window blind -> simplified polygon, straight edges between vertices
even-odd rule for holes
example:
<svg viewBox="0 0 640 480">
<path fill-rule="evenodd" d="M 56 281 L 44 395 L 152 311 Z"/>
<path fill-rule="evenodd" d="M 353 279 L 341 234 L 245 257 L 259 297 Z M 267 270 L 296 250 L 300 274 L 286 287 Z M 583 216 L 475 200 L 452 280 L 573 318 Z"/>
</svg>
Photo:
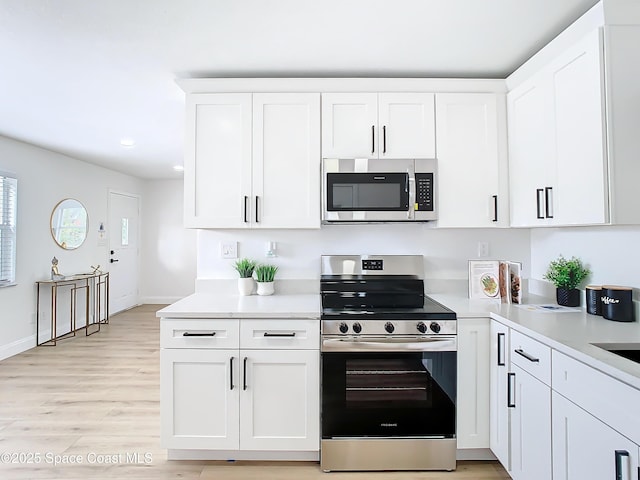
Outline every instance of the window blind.
<svg viewBox="0 0 640 480">
<path fill-rule="evenodd" d="M 13 177 L 0 172 L 0 287 L 15 284 L 16 276 L 16 228 L 17 188 L 17 179 Z"/>
</svg>

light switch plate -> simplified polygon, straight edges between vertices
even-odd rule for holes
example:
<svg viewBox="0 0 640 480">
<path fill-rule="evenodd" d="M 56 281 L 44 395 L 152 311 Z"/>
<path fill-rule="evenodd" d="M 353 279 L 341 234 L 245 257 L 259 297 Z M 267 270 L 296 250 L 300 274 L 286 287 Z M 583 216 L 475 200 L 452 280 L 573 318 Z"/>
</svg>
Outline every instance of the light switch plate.
<svg viewBox="0 0 640 480">
<path fill-rule="evenodd" d="M 237 242 L 221 242 L 221 258 L 226 259 L 234 259 L 238 258 L 237 249 Z"/>
</svg>

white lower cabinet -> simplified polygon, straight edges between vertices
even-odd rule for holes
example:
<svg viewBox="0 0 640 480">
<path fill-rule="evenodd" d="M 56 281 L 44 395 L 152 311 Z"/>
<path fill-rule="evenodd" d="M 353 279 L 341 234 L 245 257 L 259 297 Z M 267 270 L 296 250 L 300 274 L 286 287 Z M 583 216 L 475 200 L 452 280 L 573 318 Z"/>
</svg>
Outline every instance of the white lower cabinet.
<svg viewBox="0 0 640 480">
<path fill-rule="evenodd" d="M 511 411 L 511 467 L 510 474 L 514 480 L 536 480 L 551 479 L 551 388 L 516 365 L 511 365 L 510 405 Z"/>
<path fill-rule="evenodd" d="M 239 371 L 238 366 L 239 350 L 191 349 L 162 349 L 161 354 L 161 442 L 163 447 L 173 449 L 215 449 L 234 450 L 239 448 Z"/>
<path fill-rule="evenodd" d="M 544 345 L 492 319 L 490 339 L 490 446 L 492 451 L 514 480 L 551 480 L 552 470 L 551 439 L 551 349 Z"/>
<path fill-rule="evenodd" d="M 319 448 L 319 328 L 318 320 L 259 320 L 174 319 L 162 321 L 161 330 L 161 443 L 164 448 L 176 450 L 220 450 L 228 452 L 317 452 Z M 246 458 L 239 455 L 230 454 L 229 458 Z M 235 323 L 235 328 L 230 328 L 230 322 Z M 226 348 L 233 343 L 237 348 Z M 277 460 L 286 459 L 278 455 Z"/>
<path fill-rule="evenodd" d="M 317 450 L 319 446 L 319 352 L 310 350 L 254 350 L 243 352 L 243 368 L 246 361 L 246 372 L 243 376 L 243 389 L 240 395 L 240 448 L 247 450 Z"/>
<path fill-rule="evenodd" d="M 509 361 L 509 327 L 491 319 L 490 336 L 490 400 L 490 410 L 489 414 L 490 428 L 490 449 L 507 471 L 510 471 L 510 414 L 507 404 Z"/>
<path fill-rule="evenodd" d="M 553 391 L 552 407 L 553 411 L 553 480 L 587 479 L 610 480 L 629 480 L 637 478 L 639 461 L 638 457 L 639 451 L 637 445 L 598 419 L 558 393 Z"/>
<path fill-rule="evenodd" d="M 463 318 L 458 320 L 458 360 L 457 393 L 457 427 L 456 432 L 458 449 L 484 449 L 489 448 L 489 352 L 490 318 Z"/>
</svg>

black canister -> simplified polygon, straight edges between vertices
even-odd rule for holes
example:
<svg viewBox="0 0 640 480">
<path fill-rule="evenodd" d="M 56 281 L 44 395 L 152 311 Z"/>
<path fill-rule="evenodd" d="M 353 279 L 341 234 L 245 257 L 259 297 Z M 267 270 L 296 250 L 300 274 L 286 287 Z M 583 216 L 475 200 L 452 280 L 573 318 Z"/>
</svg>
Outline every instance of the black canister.
<svg viewBox="0 0 640 480">
<path fill-rule="evenodd" d="M 587 285 L 585 289 L 586 309 L 587 313 L 594 315 L 602 315 L 602 287 L 594 285 Z"/>
<path fill-rule="evenodd" d="M 603 317 L 609 320 L 624 322 L 631 322 L 635 321 L 634 308 L 632 298 L 632 291 L 631 287 L 611 286 L 603 285 L 602 288 L 602 294 L 601 298 L 602 304 L 602 313 Z"/>
</svg>

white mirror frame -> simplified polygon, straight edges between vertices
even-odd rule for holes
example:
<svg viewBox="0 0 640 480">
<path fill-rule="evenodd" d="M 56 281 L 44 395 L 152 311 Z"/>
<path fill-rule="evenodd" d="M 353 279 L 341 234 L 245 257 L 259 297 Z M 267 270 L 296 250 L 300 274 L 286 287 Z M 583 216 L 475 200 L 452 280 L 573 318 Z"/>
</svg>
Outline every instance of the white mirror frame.
<svg viewBox="0 0 640 480">
<path fill-rule="evenodd" d="M 53 209 L 50 220 L 50 227 L 52 236 L 57 245 L 66 250 L 73 250 L 79 248 L 84 242 L 86 238 L 88 229 L 88 215 L 86 209 L 82 203 L 75 199 L 68 198 L 59 202 Z"/>
</svg>

